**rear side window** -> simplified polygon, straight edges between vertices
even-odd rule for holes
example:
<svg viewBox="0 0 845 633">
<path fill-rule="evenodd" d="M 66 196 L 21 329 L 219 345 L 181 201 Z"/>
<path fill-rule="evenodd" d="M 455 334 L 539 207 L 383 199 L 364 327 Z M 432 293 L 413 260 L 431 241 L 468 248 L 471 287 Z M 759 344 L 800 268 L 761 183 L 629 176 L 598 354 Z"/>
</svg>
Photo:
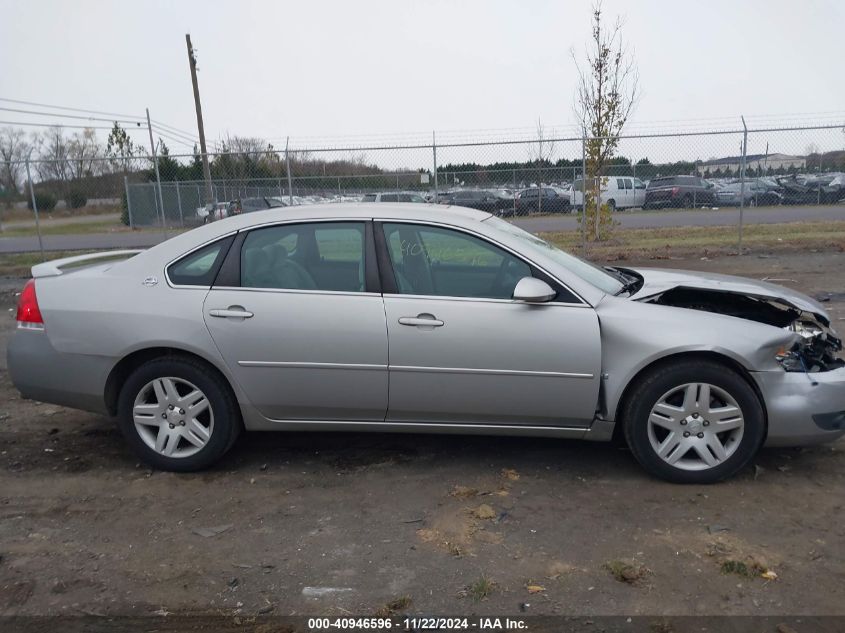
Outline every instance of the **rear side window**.
<svg viewBox="0 0 845 633">
<path fill-rule="evenodd" d="M 210 287 L 234 237 L 229 236 L 192 252 L 170 265 L 167 270 L 167 276 L 172 284 L 177 285 Z"/>
<path fill-rule="evenodd" d="M 322 262 L 353 262 L 357 265 L 362 262 L 363 244 L 363 227 L 357 224 L 350 224 L 346 225 L 334 225 L 326 228 L 320 227 L 316 228 L 314 232 L 318 256 Z"/>
<path fill-rule="evenodd" d="M 240 255 L 240 286 L 248 288 L 363 292 L 365 288 L 364 277 L 365 258 L 364 254 L 365 226 L 363 222 L 319 222 L 300 224 L 288 224 L 256 229 L 249 232 L 244 240 Z"/>
<path fill-rule="evenodd" d="M 383 194 L 381 197 L 381 202 L 398 202 L 398 194 Z"/>
<path fill-rule="evenodd" d="M 365 194 L 362 198 L 362 202 L 375 202 L 376 200 L 376 195 L 374 194 Z"/>
</svg>

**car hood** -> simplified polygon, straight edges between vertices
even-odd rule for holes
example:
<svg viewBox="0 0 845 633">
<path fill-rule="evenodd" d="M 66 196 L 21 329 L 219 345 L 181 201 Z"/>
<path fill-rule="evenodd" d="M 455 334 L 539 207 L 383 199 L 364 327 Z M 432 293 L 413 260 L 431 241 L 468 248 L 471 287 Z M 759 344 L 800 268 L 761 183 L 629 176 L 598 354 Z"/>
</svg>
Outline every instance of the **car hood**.
<svg viewBox="0 0 845 633">
<path fill-rule="evenodd" d="M 830 322 L 829 316 L 819 302 L 799 292 L 774 284 L 736 276 L 680 270 L 649 268 L 631 268 L 631 270 L 642 277 L 645 282 L 632 298 L 640 300 L 680 287 L 728 292 L 768 300 L 804 312 L 810 312 L 826 325 Z"/>
</svg>

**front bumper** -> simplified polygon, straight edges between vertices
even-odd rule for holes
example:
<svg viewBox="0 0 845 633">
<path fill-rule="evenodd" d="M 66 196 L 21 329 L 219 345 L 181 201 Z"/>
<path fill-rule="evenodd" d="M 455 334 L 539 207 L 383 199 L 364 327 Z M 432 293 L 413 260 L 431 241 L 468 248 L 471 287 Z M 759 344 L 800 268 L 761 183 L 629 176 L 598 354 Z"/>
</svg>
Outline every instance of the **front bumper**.
<svg viewBox="0 0 845 633">
<path fill-rule="evenodd" d="M 768 416 L 768 435 L 765 446 L 803 446 L 833 441 L 845 435 L 845 367 L 828 372 L 806 373 L 779 371 L 756 372 L 752 374 L 762 393 Z"/>
</svg>

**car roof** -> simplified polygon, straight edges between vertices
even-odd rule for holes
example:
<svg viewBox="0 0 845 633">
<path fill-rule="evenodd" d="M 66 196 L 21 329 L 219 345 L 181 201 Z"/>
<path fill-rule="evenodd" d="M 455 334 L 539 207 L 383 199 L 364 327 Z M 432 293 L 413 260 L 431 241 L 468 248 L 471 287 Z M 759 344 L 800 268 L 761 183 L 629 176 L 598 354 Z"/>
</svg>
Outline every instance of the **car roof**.
<svg viewBox="0 0 845 633">
<path fill-rule="evenodd" d="M 417 219 L 421 221 L 460 225 L 483 221 L 490 217 L 489 213 L 458 206 L 446 205 L 421 205 L 417 203 L 397 203 L 345 202 L 310 204 L 284 207 L 283 212 L 278 208 L 257 211 L 244 215 L 235 215 L 192 230 L 174 238 L 170 241 L 191 237 L 191 241 L 208 241 L 232 232 L 284 220 L 298 220 L 303 221 L 333 219 L 363 219 L 376 218 L 385 220 L 396 219 Z"/>
</svg>

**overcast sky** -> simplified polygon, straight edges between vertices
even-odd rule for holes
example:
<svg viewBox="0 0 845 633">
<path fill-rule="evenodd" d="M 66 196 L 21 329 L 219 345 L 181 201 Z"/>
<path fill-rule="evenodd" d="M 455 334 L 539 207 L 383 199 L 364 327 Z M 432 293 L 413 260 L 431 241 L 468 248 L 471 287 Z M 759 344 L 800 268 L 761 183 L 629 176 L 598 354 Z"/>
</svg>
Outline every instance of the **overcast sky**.
<svg viewBox="0 0 845 633">
<path fill-rule="evenodd" d="M 155 120 L 195 133 L 196 125 L 184 36 L 189 31 L 198 50 L 200 84 L 207 134 L 212 139 L 228 133 L 268 138 L 400 135 L 441 130 L 531 128 L 539 117 L 548 125 L 571 124 L 576 72 L 569 50 L 581 56 L 590 34 L 590 2 L 585 0 L 387 1 L 134 1 L 0 0 L 0 97 L 141 115 L 148 106 Z M 625 19 L 624 32 L 639 65 L 642 94 L 634 119 L 671 128 L 678 121 L 758 115 L 845 112 L 845 82 L 843 78 L 845 4 L 839 0 L 785 1 L 605 0 L 605 14 Z M 49 120 L 2 111 L 3 121 Z"/>
</svg>

